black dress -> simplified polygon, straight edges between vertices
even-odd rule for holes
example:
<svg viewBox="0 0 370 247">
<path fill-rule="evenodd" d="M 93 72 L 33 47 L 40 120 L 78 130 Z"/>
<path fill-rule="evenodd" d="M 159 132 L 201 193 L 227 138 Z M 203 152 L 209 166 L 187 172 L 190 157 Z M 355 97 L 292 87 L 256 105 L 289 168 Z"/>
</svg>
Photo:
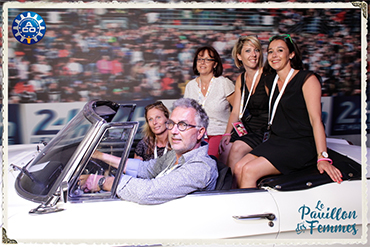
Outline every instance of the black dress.
<svg viewBox="0 0 370 247">
<path fill-rule="evenodd" d="M 316 164 L 317 155 L 312 126 L 311 126 L 307 109 L 303 94 L 302 87 L 308 77 L 312 75 L 313 72 L 300 70 L 288 84 L 282 97 L 278 105 L 274 119 L 271 128 L 271 134 L 269 139 L 250 152 L 255 155 L 264 157 L 268 160 L 283 174 L 287 174 L 293 171 L 299 170 L 307 166 Z M 276 87 L 271 106 L 273 106 L 279 92 L 278 86 Z"/>
<path fill-rule="evenodd" d="M 250 97 L 247 108 L 244 113 L 242 117 L 242 121 L 248 133 L 240 137 L 239 136 L 234 129 L 232 135 L 230 141 L 233 142 L 237 140 L 241 140 L 253 148 L 262 143 L 264 133 L 266 129 L 268 121 L 268 101 L 269 99 L 265 89 L 266 81 L 266 76 L 262 75 L 254 93 Z M 245 93 L 244 98 L 244 106 L 246 102 L 249 94 L 248 88 L 243 86 L 245 85 L 245 71 L 241 76 L 241 94 Z M 246 90 L 244 91 L 244 87 Z"/>
<path fill-rule="evenodd" d="M 148 146 L 143 139 L 141 140 L 140 140 L 135 149 L 135 154 L 143 158 L 143 161 L 147 161 L 153 159 L 154 159 L 154 152 L 147 154 L 146 152 L 149 147 Z M 166 147 L 157 147 L 157 152 L 158 158 L 162 156 L 164 154 L 165 148 Z"/>
</svg>

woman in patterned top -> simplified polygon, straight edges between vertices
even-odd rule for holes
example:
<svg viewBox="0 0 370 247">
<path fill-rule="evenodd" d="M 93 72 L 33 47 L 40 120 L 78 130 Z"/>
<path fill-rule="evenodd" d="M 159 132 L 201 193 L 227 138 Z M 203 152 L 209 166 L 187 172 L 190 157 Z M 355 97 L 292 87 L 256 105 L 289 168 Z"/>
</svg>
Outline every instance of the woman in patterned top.
<svg viewBox="0 0 370 247">
<path fill-rule="evenodd" d="M 134 158 L 146 161 L 147 160 L 154 159 L 160 157 L 167 152 L 170 148 L 168 140 L 168 131 L 165 124 L 168 119 L 169 115 L 169 111 L 166 107 L 161 101 L 158 101 L 145 107 L 145 119 L 146 121 L 143 127 L 143 133 L 144 137 L 136 146 Z"/>
</svg>

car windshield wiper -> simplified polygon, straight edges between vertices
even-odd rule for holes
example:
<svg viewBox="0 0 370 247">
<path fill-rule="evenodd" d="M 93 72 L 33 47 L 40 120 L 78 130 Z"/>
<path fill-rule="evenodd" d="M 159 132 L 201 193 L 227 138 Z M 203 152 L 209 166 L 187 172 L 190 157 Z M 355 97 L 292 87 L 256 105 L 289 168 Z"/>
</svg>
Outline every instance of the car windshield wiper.
<svg viewBox="0 0 370 247">
<path fill-rule="evenodd" d="M 40 182 L 25 168 L 35 159 L 33 158 L 29 160 L 29 161 L 26 165 L 21 168 L 21 167 L 14 164 L 10 164 L 10 168 L 11 166 L 13 170 L 17 170 L 24 174 L 29 178 L 30 178 L 32 182 Z M 36 148 L 38 153 L 42 151 L 39 145 L 38 144 Z M 45 146 L 48 144 L 44 141 L 41 143 Z"/>
<path fill-rule="evenodd" d="M 31 159 L 26 165 L 22 167 L 22 168 L 14 164 L 10 164 L 10 165 L 13 169 L 14 170 L 18 170 L 22 173 L 24 174 L 31 179 L 32 182 L 35 182 L 36 180 L 32 174 L 26 169 L 27 165 L 31 163 L 30 162 L 34 159 Z"/>
</svg>

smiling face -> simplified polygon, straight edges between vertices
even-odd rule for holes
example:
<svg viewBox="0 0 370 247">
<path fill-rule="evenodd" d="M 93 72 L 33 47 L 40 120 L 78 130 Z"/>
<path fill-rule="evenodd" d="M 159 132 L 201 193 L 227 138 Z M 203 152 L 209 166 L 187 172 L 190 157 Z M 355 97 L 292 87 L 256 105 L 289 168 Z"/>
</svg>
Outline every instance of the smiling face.
<svg viewBox="0 0 370 247">
<path fill-rule="evenodd" d="M 216 68 L 217 64 L 217 62 L 213 61 L 207 61 L 207 59 L 211 59 L 214 60 L 214 58 L 210 56 L 214 54 L 209 54 L 208 50 L 204 50 L 200 52 L 197 57 L 199 59 L 204 59 L 206 60 L 198 61 L 197 62 L 197 69 L 200 75 L 214 74 L 213 73 L 214 68 Z"/>
<path fill-rule="evenodd" d="M 242 61 L 243 65 L 247 68 L 255 69 L 257 68 L 259 64 L 259 60 L 261 52 L 258 48 L 251 43 L 249 42 L 245 42 L 241 50 L 240 54 L 237 54 L 237 58 Z"/>
<path fill-rule="evenodd" d="M 153 109 L 148 110 L 147 115 L 147 121 L 150 128 L 155 135 L 159 135 L 165 133 L 163 132 L 167 131 L 165 123 L 166 123 L 167 119 L 164 114 L 164 112 L 156 108 L 151 108 Z"/>
<path fill-rule="evenodd" d="M 175 124 L 172 130 L 169 130 L 169 139 L 172 149 L 176 152 L 176 156 L 179 157 L 183 154 L 196 148 L 200 147 L 200 141 L 202 138 L 205 130 L 202 126 L 201 128 L 195 127 L 189 127 L 184 131 L 179 130 L 176 124 Z M 172 112 L 170 119 L 175 123 L 179 123 L 177 122 L 183 121 L 188 124 L 197 125 L 196 118 L 196 110 L 192 108 L 188 108 L 176 107 Z"/>
<path fill-rule="evenodd" d="M 270 44 L 268 50 L 268 56 L 267 58 L 270 66 L 278 72 L 286 68 L 291 68 L 290 61 L 290 59 L 294 57 L 294 52 L 290 53 L 289 50 L 288 46 L 286 44 L 283 40 L 280 40 L 276 39 L 278 40 L 273 40 Z"/>
</svg>

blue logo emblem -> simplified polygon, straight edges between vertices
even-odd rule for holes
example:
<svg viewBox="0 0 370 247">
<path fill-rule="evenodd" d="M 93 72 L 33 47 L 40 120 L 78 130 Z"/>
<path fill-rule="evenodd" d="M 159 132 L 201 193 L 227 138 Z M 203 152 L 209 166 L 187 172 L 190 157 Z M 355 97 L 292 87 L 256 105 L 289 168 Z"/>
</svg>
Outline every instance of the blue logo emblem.
<svg viewBox="0 0 370 247">
<path fill-rule="evenodd" d="M 40 41 L 44 37 L 46 30 L 46 26 L 43 18 L 36 13 L 28 11 L 20 14 L 15 18 L 12 25 L 12 29 L 14 37 L 20 42 L 24 44 L 31 45 L 36 43 Z"/>
</svg>

